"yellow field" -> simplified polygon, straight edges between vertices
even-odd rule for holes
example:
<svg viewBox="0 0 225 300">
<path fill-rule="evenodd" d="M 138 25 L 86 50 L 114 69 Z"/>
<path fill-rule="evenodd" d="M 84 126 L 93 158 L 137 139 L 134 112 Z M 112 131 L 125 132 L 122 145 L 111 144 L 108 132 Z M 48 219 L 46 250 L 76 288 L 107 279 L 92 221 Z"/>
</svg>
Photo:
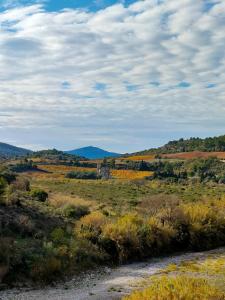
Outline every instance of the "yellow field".
<svg viewBox="0 0 225 300">
<path fill-rule="evenodd" d="M 28 172 L 26 173 L 32 177 L 39 178 L 49 178 L 60 179 L 64 178 L 67 173 L 73 171 L 94 171 L 97 169 L 93 168 L 89 168 L 79 167 L 60 165 L 38 165 L 38 169 L 46 172 Z"/>
<path fill-rule="evenodd" d="M 143 155 L 135 156 L 131 156 L 124 158 L 124 160 L 137 161 L 143 161 L 141 160 L 145 161 L 154 160 L 155 158 L 155 154 L 151 154 L 149 155 Z"/>
<path fill-rule="evenodd" d="M 74 171 L 94 171 L 97 169 L 93 168 L 89 168 L 79 167 L 60 165 L 39 165 L 38 168 L 43 171 L 46 171 L 44 172 L 27 172 L 27 174 L 34 178 L 45 179 L 43 178 L 60 179 L 64 179 L 66 174 L 69 172 Z M 153 172 L 147 171 L 126 170 L 111 170 L 111 174 L 113 178 L 120 179 L 126 179 L 130 180 L 137 179 L 142 179 L 149 176 L 153 175 Z"/>
<path fill-rule="evenodd" d="M 57 165 L 38 165 L 39 169 L 49 172 L 56 173 L 62 173 L 64 174 L 73 171 L 91 171 L 95 170 L 95 168 L 77 167 L 73 166 Z"/>
<path fill-rule="evenodd" d="M 131 179 L 129 180 L 136 179 L 142 179 L 148 176 L 154 175 L 153 174 L 153 172 L 148 171 L 144 171 L 126 170 L 112 170 L 111 173 L 112 176 L 118 179 Z"/>
</svg>

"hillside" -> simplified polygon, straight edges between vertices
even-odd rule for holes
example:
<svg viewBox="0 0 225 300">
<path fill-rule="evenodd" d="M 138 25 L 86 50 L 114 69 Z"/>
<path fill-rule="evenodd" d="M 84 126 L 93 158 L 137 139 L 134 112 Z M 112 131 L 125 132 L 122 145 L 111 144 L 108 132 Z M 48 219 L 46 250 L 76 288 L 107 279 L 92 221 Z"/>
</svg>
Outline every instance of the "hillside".
<svg viewBox="0 0 225 300">
<path fill-rule="evenodd" d="M 30 153 L 32 152 L 32 151 L 22 148 L 17 147 L 4 143 L 0 143 L 0 156 L 2 157 L 6 157 L 21 156 L 25 156 Z"/>
<path fill-rule="evenodd" d="M 66 151 L 66 153 L 74 155 L 76 155 L 88 158 L 89 159 L 98 159 L 110 157 L 119 157 L 120 155 L 120 154 L 112 152 L 109 152 L 99 148 L 98 147 L 88 146 L 89 147 L 85 147 L 69 151 Z"/>
<path fill-rule="evenodd" d="M 186 139 L 186 140 L 182 138 L 178 140 L 170 141 L 168 143 L 161 147 L 154 149 L 150 149 L 136 153 L 134 153 L 139 155 L 142 154 L 154 153 L 159 154 L 177 153 L 184 152 L 200 151 L 205 152 L 221 152 L 225 151 L 225 135 L 217 137 L 209 137 L 204 139 L 198 138 L 194 138 Z"/>
</svg>

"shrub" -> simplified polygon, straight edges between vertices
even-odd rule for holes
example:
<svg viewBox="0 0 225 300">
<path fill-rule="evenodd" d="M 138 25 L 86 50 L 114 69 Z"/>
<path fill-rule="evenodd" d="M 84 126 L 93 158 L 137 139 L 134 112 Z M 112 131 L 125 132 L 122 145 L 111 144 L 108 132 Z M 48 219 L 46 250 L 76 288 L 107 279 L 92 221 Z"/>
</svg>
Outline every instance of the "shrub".
<svg viewBox="0 0 225 300">
<path fill-rule="evenodd" d="M 98 172 L 92 171 L 74 171 L 70 172 L 66 174 L 66 178 L 75 179 L 98 179 L 99 177 L 97 173 Z"/>
<path fill-rule="evenodd" d="M 224 245 L 225 237 L 225 210 L 218 207 L 219 203 L 213 202 L 211 206 L 207 203 L 200 203 L 185 205 L 183 209 L 185 213 L 189 219 L 190 235 L 190 247 L 196 250 L 200 250 L 209 249 L 213 247 L 216 247 Z"/>
<path fill-rule="evenodd" d="M 95 242 L 98 240 L 100 235 L 102 231 L 102 226 L 106 223 L 107 219 L 105 215 L 104 216 L 101 212 L 95 211 L 97 212 L 93 212 L 88 215 L 81 218 L 77 225 L 75 229 L 75 233 L 77 234 L 79 238 L 84 238 L 89 239 Z"/>
<path fill-rule="evenodd" d="M 6 180 L 2 177 L 0 177 L 0 200 L 2 200 L 3 202 L 4 195 L 7 185 L 7 184 Z"/>
<path fill-rule="evenodd" d="M 84 268 L 88 268 L 92 267 L 101 263 L 105 263 L 109 260 L 109 256 L 104 252 L 104 250 L 99 248 L 99 246 L 87 240 L 83 239 L 84 240 L 79 240 L 75 242 L 74 255 L 76 264 Z"/>
<path fill-rule="evenodd" d="M 140 242 L 139 229 L 143 222 L 139 216 L 135 214 L 129 214 L 120 218 L 114 223 L 106 224 L 103 229 L 103 237 L 112 241 L 116 244 L 118 255 L 121 262 L 129 259 L 132 257 L 139 256 L 140 250 Z"/>
<path fill-rule="evenodd" d="M 30 184 L 29 180 L 23 177 L 18 177 L 10 186 L 9 191 L 10 189 L 10 192 L 20 191 L 24 191 L 26 192 L 30 191 Z"/>
<path fill-rule="evenodd" d="M 6 195 L 5 200 L 5 204 L 8 205 L 14 205 L 19 206 L 21 203 L 21 199 L 23 199 L 24 193 L 20 191 L 16 191 L 14 192 L 8 192 Z"/>
<path fill-rule="evenodd" d="M 31 277 L 35 280 L 42 281 L 46 283 L 53 281 L 57 276 L 59 276 L 62 270 L 61 261 L 56 257 L 49 255 L 50 256 L 40 258 L 33 264 L 31 272 Z"/>
<path fill-rule="evenodd" d="M 151 217 L 150 219 L 146 221 L 144 225 L 141 229 L 140 235 L 141 235 L 142 256 L 144 257 L 148 257 L 160 254 L 171 252 L 171 245 L 176 234 L 176 230 L 172 228 L 173 227 L 166 223 L 162 224 L 159 219 L 155 218 L 156 217 Z"/>
<path fill-rule="evenodd" d="M 141 291 L 137 291 L 133 292 L 130 296 L 122 298 L 125 300 L 179 300 L 183 299 L 188 300 L 214 300 L 212 299 L 221 300 L 225 300 L 225 295 L 224 293 L 208 283 L 207 279 L 197 278 L 193 278 L 185 276 L 178 276 L 174 278 L 166 277 L 162 277 L 155 280 L 148 288 Z"/>
<path fill-rule="evenodd" d="M 13 242 L 11 239 L 7 238 L 0 238 L 0 283 L 2 282 L 4 278 L 7 274 L 9 271 L 10 262 L 10 258 L 12 251 Z"/>
<path fill-rule="evenodd" d="M 23 161 L 21 161 L 21 162 L 11 166 L 10 169 L 11 171 L 20 173 L 21 172 L 25 172 L 30 171 L 37 170 L 37 166 L 32 163 L 34 162 L 25 160 Z"/>
<path fill-rule="evenodd" d="M 87 206 L 81 205 L 70 204 L 66 204 L 62 209 L 63 215 L 66 217 L 70 218 L 79 219 L 84 216 L 89 214 L 89 208 Z"/>
<path fill-rule="evenodd" d="M 41 202 L 45 202 L 48 198 L 48 193 L 43 190 L 40 189 L 36 189 L 31 192 L 31 196 L 36 200 Z"/>
<path fill-rule="evenodd" d="M 15 173 L 12 172 L 6 169 L 7 170 L 2 171 L 0 176 L 9 184 L 16 180 L 16 176 Z"/>
</svg>

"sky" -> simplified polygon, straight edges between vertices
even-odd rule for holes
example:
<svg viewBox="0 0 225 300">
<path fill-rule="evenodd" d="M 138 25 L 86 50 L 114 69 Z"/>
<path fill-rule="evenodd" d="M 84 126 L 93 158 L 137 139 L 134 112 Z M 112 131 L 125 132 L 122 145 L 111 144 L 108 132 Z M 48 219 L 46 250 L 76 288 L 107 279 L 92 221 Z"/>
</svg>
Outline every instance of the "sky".
<svg viewBox="0 0 225 300">
<path fill-rule="evenodd" d="M 146 149 L 159 146 L 170 140 L 195 136 L 203 137 L 225 134 L 225 0 L 131 0 L 127 1 L 105 0 L 0 0 L 0 141 L 36 150 L 50 148 L 65 150 L 91 145 L 122 153 Z"/>
</svg>

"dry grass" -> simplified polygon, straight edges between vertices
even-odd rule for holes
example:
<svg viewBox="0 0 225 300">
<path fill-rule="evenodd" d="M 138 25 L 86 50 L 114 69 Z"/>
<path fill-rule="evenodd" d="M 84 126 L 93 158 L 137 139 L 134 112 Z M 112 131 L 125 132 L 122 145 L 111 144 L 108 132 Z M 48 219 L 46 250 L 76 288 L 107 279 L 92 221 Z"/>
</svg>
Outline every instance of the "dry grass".
<svg viewBox="0 0 225 300">
<path fill-rule="evenodd" d="M 137 179 L 142 179 L 146 177 L 154 175 L 153 174 L 153 172 L 148 171 L 144 171 L 126 170 L 113 170 L 112 169 L 111 174 L 114 178 L 121 179 L 126 179 L 130 180 Z"/>
<path fill-rule="evenodd" d="M 73 196 L 67 195 L 60 193 L 50 193 L 49 198 L 49 203 L 53 206 L 57 208 L 60 208 L 66 205 L 86 206 L 90 207 L 94 205 L 95 204 L 93 201 L 89 201 L 82 198 L 78 196 Z"/>
<path fill-rule="evenodd" d="M 45 179 L 63 179 L 68 172 L 75 171 L 92 171 L 96 169 L 94 168 L 89 168 L 79 167 L 60 165 L 39 165 L 38 168 L 42 171 L 38 172 L 27 172 L 27 175 L 32 178 Z M 40 172 L 43 171 L 45 172 Z"/>
</svg>

